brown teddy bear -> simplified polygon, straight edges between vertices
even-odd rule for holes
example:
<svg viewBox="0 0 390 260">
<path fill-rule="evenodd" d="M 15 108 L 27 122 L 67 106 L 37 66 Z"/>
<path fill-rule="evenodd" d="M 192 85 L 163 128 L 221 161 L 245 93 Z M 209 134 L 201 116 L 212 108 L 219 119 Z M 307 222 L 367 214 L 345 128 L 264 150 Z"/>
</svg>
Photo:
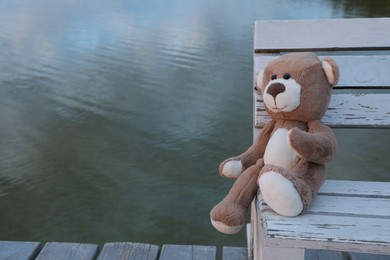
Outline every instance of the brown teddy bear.
<svg viewBox="0 0 390 260">
<path fill-rule="evenodd" d="M 213 208 L 210 214 L 212 224 L 219 231 L 228 234 L 237 233 L 245 223 L 248 208 L 259 188 L 265 202 L 278 214 L 286 216 L 297 216 L 306 210 L 325 179 L 325 163 L 329 162 L 335 154 L 336 146 L 336 137 L 330 128 L 322 124 L 320 120 L 326 112 L 331 96 L 331 89 L 338 81 L 339 73 L 337 64 L 330 58 L 324 58 L 322 62 L 314 53 L 306 53 L 292 53 L 281 56 L 270 62 L 258 76 L 255 89 L 261 91 L 266 109 L 272 120 L 265 125 L 256 141 L 247 151 L 238 156 L 227 159 L 219 167 L 220 174 L 229 178 L 237 178 L 227 196 Z"/>
</svg>

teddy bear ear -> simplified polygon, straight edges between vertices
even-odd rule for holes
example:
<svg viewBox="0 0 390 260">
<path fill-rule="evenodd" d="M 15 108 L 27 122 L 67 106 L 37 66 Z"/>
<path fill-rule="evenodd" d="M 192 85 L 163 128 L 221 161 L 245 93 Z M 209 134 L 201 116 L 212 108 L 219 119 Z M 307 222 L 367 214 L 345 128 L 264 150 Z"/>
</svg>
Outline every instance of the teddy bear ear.
<svg viewBox="0 0 390 260">
<path fill-rule="evenodd" d="M 257 91 L 261 91 L 262 87 L 262 83 L 264 70 L 261 70 L 258 75 L 256 79 L 256 84 L 255 88 Z"/>
<path fill-rule="evenodd" d="M 322 67 L 326 75 L 328 81 L 332 86 L 337 84 L 337 83 L 339 79 L 339 70 L 338 66 L 334 60 L 329 57 L 325 57 L 322 62 Z"/>
</svg>

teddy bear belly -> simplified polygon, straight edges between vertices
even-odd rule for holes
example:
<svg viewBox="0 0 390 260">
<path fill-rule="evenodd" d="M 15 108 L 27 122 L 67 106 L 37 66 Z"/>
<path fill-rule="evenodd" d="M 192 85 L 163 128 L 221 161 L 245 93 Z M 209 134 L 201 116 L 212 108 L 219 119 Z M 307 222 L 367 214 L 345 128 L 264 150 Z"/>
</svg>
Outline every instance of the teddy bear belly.
<svg viewBox="0 0 390 260">
<path fill-rule="evenodd" d="M 266 147 L 264 158 L 264 164 L 270 164 L 287 169 L 290 169 L 294 165 L 298 158 L 294 150 L 290 147 L 289 143 L 288 130 L 284 128 L 280 128 L 274 132 L 269 141 Z"/>
</svg>

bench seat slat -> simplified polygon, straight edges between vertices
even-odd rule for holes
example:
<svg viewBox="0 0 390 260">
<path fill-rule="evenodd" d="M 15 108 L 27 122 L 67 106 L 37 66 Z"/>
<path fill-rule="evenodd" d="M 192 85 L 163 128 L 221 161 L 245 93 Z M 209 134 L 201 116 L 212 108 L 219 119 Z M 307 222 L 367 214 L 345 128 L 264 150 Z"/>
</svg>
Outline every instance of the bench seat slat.
<svg viewBox="0 0 390 260">
<path fill-rule="evenodd" d="M 346 181 L 327 180 L 324 184 L 310 207 L 305 214 L 295 217 L 285 217 L 277 214 L 264 203 L 259 191 L 256 202 L 256 210 L 260 214 L 256 215 L 262 225 L 263 231 L 266 238 L 265 243 L 270 246 L 278 246 L 290 248 L 304 248 L 323 249 L 358 252 L 370 251 L 371 253 L 390 254 L 390 183 L 380 182 Z"/>
<path fill-rule="evenodd" d="M 335 215 L 356 216 L 360 217 L 381 218 L 385 218 L 390 216 L 390 199 L 378 198 L 374 198 L 334 196 L 317 195 L 311 205 L 304 214 L 331 214 Z M 261 206 L 263 210 L 269 210 L 269 207 L 265 204 Z"/>
<path fill-rule="evenodd" d="M 389 76 L 390 66 L 390 55 L 333 55 L 329 54 L 328 56 L 334 59 L 340 68 L 341 76 L 339 81 L 336 87 L 351 88 L 357 87 L 362 88 L 368 88 L 379 87 L 381 88 L 390 86 Z M 255 78 L 261 70 L 265 67 L 267 63 L 278 57 L 277 55 L 268 56 L 257 54 L 254 55 Z M 318 56 L 322 59 L 325 56 Z"/>
<path fill-rule="evenodd" d="M 346 19 L 314 20 L 290 20 L 256 21 L 255 26 L 254 52 L 265 52 L 292 51 L 321 50 L 370 49 L 390 49 L 390 37 L 385 33 L 390 27 L 390 19 L 382 18 L 374 18 L 366 19 Z M 310 32 L 310 37 L 307 36 Z"/>
<path fill-rule="evenodd" d="M 326 180 L 317 194 L 322 195 L 338 195 L 340 196 L 373 197 L 390 198 L 390 183 L 388 182 L 361 181 L 355 181 L 333 180 Z"/>
<path fill-rule="evenodd" d="M 380 198 L 351 197 L 337 196 L 331 196 L 317 195 L 311 206 L 307 211 L 307 213 L 314 213 L 319 214 L 323 213 L 332 214 L 342 214 L 354 216 L 363 216 L 378 218 L 383 217 L 390 216 L 390 199 Z"/>
<path fill-rule="evenodd" d="M 278 238 L 304 240 L 308 239 L 318 241 L 337 241 L 341 242 L 356 241 L 365 244 L 370 243 L 380 243 L 390 246 L 390 242 L 388 241 L 390 234 L 390 219 L 376 219 L 376 221 L 372 221 L 372 219 L 361 217 L 337 216 L 328 215 L 328 216 L 313 214 L 306 214 L 296 217 L 289 218 L 287 222 L 285 217 L 281 216 L 270 210 L 265 210 L 263 213 L 263 217 L 267 222 L 266 230 L 269 237 Z"/>
<path fill-rule="evenodd" d="M 375 127 L 390 128 L 390 95 L 382 94 L 334 94 L 332 98 L 328 109 L 322 120 L 322 122 L 332 127 Z M 271 120 L 264 107 L 261 95 L 256 95 L 255 127 L 263 127 L 265 123 Z"/>
<path fill-rule="evenodd" d="M 306 214 L 286 220 L 286 217 L 282 217 L 271 211 L 265 211 L 262 213 L 265 224 L 264 229 L 267 245 L 279 245 L 283 244 L 288 247 L 297 247 L 319 249 L 327 249 L 343 251 L 362 252 L 370 251 L 374 253 L 390 254 L 390 219 L 375 219 L 375 221 L 369 218 L 349 217 L 344 216 L 322 215 Z"/>
</svg>

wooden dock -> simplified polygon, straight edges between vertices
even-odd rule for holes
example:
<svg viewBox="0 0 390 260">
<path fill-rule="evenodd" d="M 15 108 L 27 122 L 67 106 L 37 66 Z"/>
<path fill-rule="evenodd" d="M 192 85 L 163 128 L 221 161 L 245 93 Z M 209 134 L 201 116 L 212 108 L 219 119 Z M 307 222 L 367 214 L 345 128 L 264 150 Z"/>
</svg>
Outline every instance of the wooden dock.
<svg viewBox="0 0 390 260">
<path fill-rule="evenodd" d="M 39 242 L 27 242 L 5 241 L 0 241 L 0 260 L 6 259 L 9 260 L 30 260 L 34 259 L 39 260 L 108 260 L 136 260 L 140 259 L 145 260 L 193 260 L 213 260 L 217 258 L 217 246 L 188 245 L 175 245 L 167 244 L 160 247 L 155 245 L 140 243 L 125 242 L 115 243 L 107 243 L 101 248 L 95 244 L 68 243 L 50 242 L 43 245 Z M 222 260 L 241 260 L 248 259 L 247 248 L 241 247 L 232 247 L 224 246 L 222 249 Z"/>
<path fill-rule="evenodd" d="M 228 260 L 248 260 L 248 248 L 242 247 L 223 246 L 219 253 L 216 246 L 188 245 L 177 245 L 167 244 L 160 247 L 156 245 L 141 243 L 124 242 L 108 243 L 101 247 L 95 244 L 54 242 L 49 242 L 43 245 L 41 242 L 30 242 L 0 241 L 0 260 L 79 260 L 158 260 L 213 260 L 217 259 Z M 324 250 L 309 250 L 305 252 L 304 260 L 342 260 L 346 259 L 357 260 L 390 260 L 390 256 L 359 253 L 352 253 Z"/>
</svg>

